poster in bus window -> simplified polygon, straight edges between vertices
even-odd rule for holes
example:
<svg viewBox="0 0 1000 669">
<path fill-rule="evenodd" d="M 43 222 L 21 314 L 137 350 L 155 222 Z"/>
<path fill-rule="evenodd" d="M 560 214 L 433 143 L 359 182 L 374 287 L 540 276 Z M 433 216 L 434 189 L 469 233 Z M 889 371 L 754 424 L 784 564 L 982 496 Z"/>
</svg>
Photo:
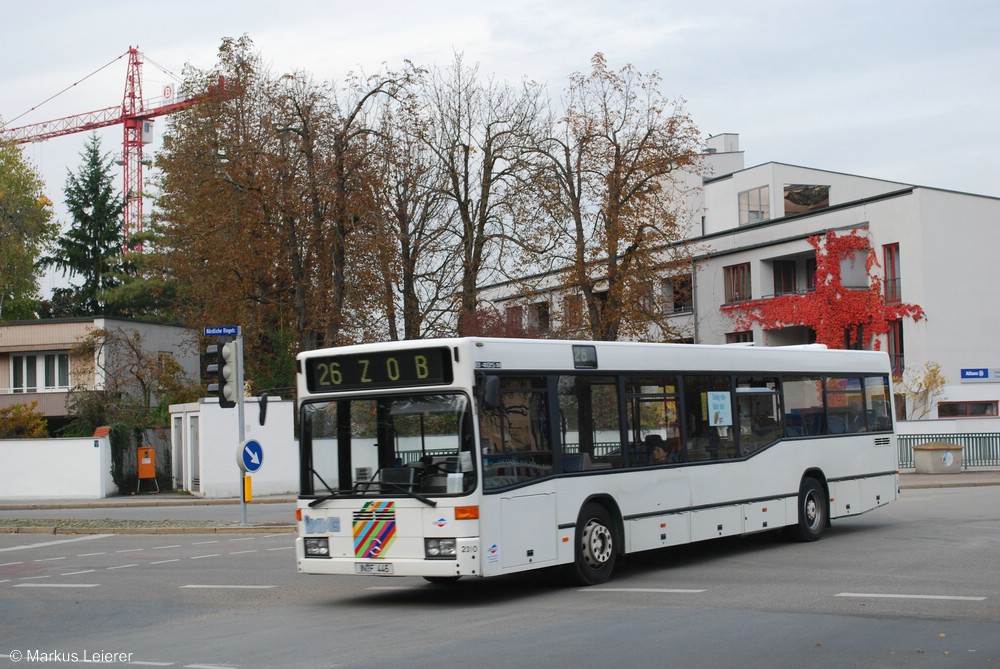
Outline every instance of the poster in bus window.
<svg viewBox="0 0 1000 669">
<path fill-rule="evenodd" d="M 713 427 L 732 426 L 732 413 L 730 392 L 708 391 L 706 395 L 708 410 L 709 425 Z"/>
</svg>

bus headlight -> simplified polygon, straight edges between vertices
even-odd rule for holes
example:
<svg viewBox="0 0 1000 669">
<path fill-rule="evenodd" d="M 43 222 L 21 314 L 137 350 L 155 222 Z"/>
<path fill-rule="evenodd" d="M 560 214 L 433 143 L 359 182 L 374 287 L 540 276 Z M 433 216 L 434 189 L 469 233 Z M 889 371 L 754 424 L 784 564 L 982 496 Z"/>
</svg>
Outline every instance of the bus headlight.
<svg viewBox="0 0 1000 669">
<path fill-rule="evenodd" d="M 329 558 L 330 554 L 328 540 L 326 537 L 321 537 L 317 538 L 304 538 L 304 549 L 305 557 L 322 558 Z"/>
<path fill-rule="evenodd" d="M 452 538 L 436 538 L 432 539 L 425 539 L 425 555 L 427 559 L 453 558 L 457 555 L 456 546 L 456 539 Z"/>
</svg>

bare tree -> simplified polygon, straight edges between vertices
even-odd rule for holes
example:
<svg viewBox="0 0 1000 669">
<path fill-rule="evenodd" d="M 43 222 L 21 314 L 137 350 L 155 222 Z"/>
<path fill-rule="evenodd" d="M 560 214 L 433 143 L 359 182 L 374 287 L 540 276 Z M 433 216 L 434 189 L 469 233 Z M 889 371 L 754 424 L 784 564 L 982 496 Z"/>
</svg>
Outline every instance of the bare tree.
<svg viewBox="0 0 1000 669">
<path fill-rule="evenodd" d="M 517 195 L 528 178 L 530 156 L 537 143 L 541 117 L 542 86 L 527 81 L 519 88 L 490 80 L 482 84 L 478 78 L 478 68 L 465 67 L 461 55 L 457 55 L 449 70 L 433 72 L 425 91 L 433 120 L 425 141 L 434 153 L 446 179 L 442 192 L 448 199 L 454 217 L 453 244 L 460 252 L 461 276 L 457 298 L 458 316 L 456 328 L 459 334 L 471 334 L 476 326 L 477 290 L 486 275 L 497 270 L 503 242 L 511 237 L 511 214 L 515 209 Z"/>
<path fill-rule="evenodd" d="M 630 65 L 616 72 L 609 69 L 602 53 L 593 57 L 591 74 L 572 74 L 567 91 L 564 116 L 555 123 L 553 133 L 539 147 L 539 181 L 542 205 L 549 218 L 548 233 L 558 246 L 549 258 L 554 268 L 563 273 L 565 290 L 583 294 L 592 339 L 605 340 L 644 335 L 652 322 L 669 329 L 652 289 L 655 281 L 676 272 L 689 271 L 690 253 L 683 243 L 688 222 L 684 207 L 684 171 L 696 168 L 701 153 L 698 131 L 680 103 L 667 101 L 659 91 L 660 79 L 657 74 L 642 75 Z"/>
</svg>

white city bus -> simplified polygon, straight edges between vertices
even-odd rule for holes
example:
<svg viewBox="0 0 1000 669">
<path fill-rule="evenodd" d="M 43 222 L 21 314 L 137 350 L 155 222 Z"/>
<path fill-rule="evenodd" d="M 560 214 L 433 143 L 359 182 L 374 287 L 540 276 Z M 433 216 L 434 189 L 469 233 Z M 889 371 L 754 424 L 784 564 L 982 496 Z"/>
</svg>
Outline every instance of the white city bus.
<svg viewBox="0 0 1000 669">
<path fill-rule="evenodd" d="M 350 346 L 301 353 L 297 362 L 300 481 L 296 554 L 300 573 L 422 576 L 433 583 L 564 565 L 583 584 L 607 581 L 620 555 L 715 538 L 780 529 L 803 541 L 819 540 L 830 520 L 860 514 L 897 499 L 898 479 L 888 356 L 878 352 L 829 350 L 821 346 L 760 348 L 733 346 L 462 338 Z"/>
</svg>

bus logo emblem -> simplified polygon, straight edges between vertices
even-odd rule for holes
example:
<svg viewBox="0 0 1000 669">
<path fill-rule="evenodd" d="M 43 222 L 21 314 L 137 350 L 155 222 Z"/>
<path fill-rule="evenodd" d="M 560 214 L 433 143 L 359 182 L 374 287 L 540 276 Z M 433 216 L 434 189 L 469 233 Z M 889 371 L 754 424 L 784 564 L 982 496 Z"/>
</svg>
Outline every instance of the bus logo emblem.
<svg viewBox="0 0 1000 669">
<path fill-rule="evenodd" d="M 358 511 L 354 515 L 352 528 L 353 532 L 355 556 L 361 558 L 378 558 L 387 550 L 395 539 L 396 531 L 395 502 L 368 502 Z"/>
</svg>

